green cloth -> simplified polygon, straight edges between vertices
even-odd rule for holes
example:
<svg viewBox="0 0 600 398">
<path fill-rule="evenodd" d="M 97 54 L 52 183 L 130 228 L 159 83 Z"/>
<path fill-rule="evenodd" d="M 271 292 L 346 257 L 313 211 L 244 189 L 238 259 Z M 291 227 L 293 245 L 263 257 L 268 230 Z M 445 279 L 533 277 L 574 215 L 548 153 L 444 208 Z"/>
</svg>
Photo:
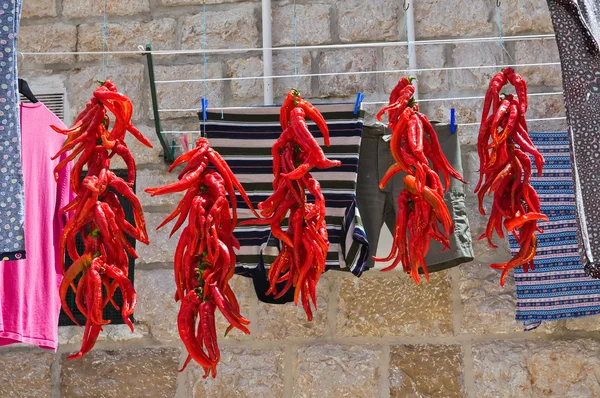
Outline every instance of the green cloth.
<svg viewBox="0 0 600 398">
<path fill-rule="evenodd" d="M 391 154 L 388 138 L 391 132 L 385 125 L 378 124 L 371 126 L 364 126 L 363 130 L 357 186 L 357 199 L 367 237 L 371 250 L 367 266 L 372 268 L 374 264 L 372 257 L 376 252 L 380 237 L 380 232 L 384 222 L 393 233 L 395 224 L 397 208 L 397 199 L 404 186 L 403 181 L 405 174 L 399 173 L 393 177 L 384 190 L 380 190 L 378 185 L 388 168 L 395 162 Z M 466 212 L 464 186 L 461 182 L 452 179 L 451 186 L 444 198 L 454 222 L 455 230 L 454 234 L 449 237 L 451 249 L 443 252 L 443 245 L 432 239 L 426 262 L 429 272 L 435 272 L 450 268 L 473 260 L 474 256 L 469 225 Z M 449 162 L 459 173 L 463 173 L 460 147 L 457 133 L 451 134 L 449 125 L 432 122 L 437 133 L 443 151 Z"/>
</svg>

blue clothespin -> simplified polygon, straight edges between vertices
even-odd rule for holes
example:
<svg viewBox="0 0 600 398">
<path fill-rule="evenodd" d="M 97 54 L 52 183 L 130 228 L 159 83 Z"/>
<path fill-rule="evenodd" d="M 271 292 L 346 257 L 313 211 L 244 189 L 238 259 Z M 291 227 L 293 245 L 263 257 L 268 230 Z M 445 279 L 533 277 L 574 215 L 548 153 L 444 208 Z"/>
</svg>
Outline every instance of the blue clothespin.
<svg viewBox="0 0 600 398">
<path fill-rule="evenodd" d="M 456 132 L 456 123 L 455 112 L 455 108 L 451 108 L 450 111 L 450 130 L 451 134 L 455 134 Z"/>
<path fill-rule="evenodd" d="M 208 99 L 204 98 L 201 99 L 202 112 L 203 116 L 203 120 L 206 121 L 207 119 L 207 113 L 208 103 Z"/>
<path fill-rule="evenodd" d="M 355 105 L 354 112 L 355 115 L 359 113 L 360 107 L 361 104 L 364 99 L 365 95 L 363 93 L 359 92 L 358 92 Z"/>
</svg>

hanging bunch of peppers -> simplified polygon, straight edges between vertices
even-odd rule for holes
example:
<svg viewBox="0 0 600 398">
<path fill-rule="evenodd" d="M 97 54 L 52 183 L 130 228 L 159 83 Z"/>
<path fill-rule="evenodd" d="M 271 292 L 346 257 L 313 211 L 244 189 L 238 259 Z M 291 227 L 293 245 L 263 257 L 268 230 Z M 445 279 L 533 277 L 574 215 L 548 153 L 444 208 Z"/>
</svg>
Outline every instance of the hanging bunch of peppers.
<svg viewBox="0 0 600 398">
<path fill-rule="evenodd" d="M 436 132 L 427 117 L 421 113 L 414 99 L 415 88 L 411 83 L 413 79 L 406 77 L 402 77 L 391 93 L 388 106 L 384 107 L 376 116 L 380 120 L 387 111 L 389 126 L 392 131 L 390 149 L 395 162 L 386 172 L 379 185 L 382 190 L 394 175 L 401 171 L 407 174 L 404 180 L 404 189 L 398 197 L 398 209 L 391 253 L 385 258 L 373 258 L 379 262 L 395 261 L 382 271 L 393 270 L 401 261 L 404 269 L 418 284 L 420 282 L 419 267 L 429 280 L 425 258 L 432 238 L 440 242 L 446 250 L 450 248 L 448 236 L 453 233 L 453 222 L 444 200 L 444 193 L 449 189 L 451 177 L 465 183 L 461 175 L 452 167 L 443 153 Z M 442 185 L 440 173 L 444 180 Z"/>
<path fill-rule="evenodd" d="M 274 181 L 273 185 L 274 193 L 266 200 L 257 205 L 264 219 L 245 221 L 244 225 L 270 224 L 272 234 L 282 242 L 282 249 L 268 272 L 270 287 L 267 293 L 279 298 L 294 287 L 294 301 L 297 306 L 299 298 L 310 322 L 312 319 L 311 300 L 316 310 L 316 286 L 325 268 L 329 243 L 325 219 L 326 213 L 325 200 L 318 181 L 308 172 L 316 167 L 322 169 L 340 166 L 341 162 L 327 159 L 319 144 L 308 128 L 306 117 L 314 121 L 324 137 L 324 143 L 327 148 L 330 144 L 329 130 L 321 113 L 311 104 L 302 98 L 297 90 L 292 89 L 288 94 L 280 110 L 280 122 L 283 132 L 272 148 Z M 288 229 L 284 232 L 281 225 L 289 211 Z M 309 203 L 306 191 L 313 196 L 314 203 Z M 284 287 L 278 291 L 277 285 L 285 282 Z"/>
<path fill-rule="evenodd" d="M 130 318 L 136 306 L 136 293 L 128 277 L 128 253 L 137 259 L 137 254 L 128 240 L 129 236 L 145 244 L 149 243 L 141 204 L 132 189 L 136 175 L 135 162 L 125 142 L 125 136 L 128 131 L 149 148 L 153 146 L 131 122 L 133 107 L 131 101 L 124 95 L 118 92 L 117 87 L 110 81 L 106 81 L 94 91 L 93 96 L 70 129 L 64 130 L 51 126 L 55 131 L 67 136 L 64 146 L 52 159 L 58 158 L 64 153 L 71 151 L 70 155 L 57 165 L 54 171 L 57 182 L 59 173 L 68 163 L 79 156 L 72 170 L 70 181 L 71 188 L 78 196 L 60 211 L 64 213 L 73 212 L 62 233 L 60 244 L 61 267 L 64 271 L 64 256 L 65 250 L 74 262 L 65 272 L 60 288 L 60 294 L 63 310 L 79 326 L 65 300 L 69 287 L 75 291 L 77 308 L 87 318 L 81 350 L 67 358 L 72 359 L 81 357 L 92 349 L 103 325 L 111 322 L 103 319 L 103 310 L 109 302 L 119 311 L 119 307 L 112 298 L 119 288 L 124 299 L 120 309 L 123 320 L 134 331 Z M 111 159 L 116 155 L 122 157 L 128 168 L 128 181 L 124 181 L 110 170 Z M 124 212 L 116 192 L 130 201 L 134 212 L 135 226 L 126 221 Z M 77 252 L 76 237 L 81 234 L 85 248 L 82 256 Z M 87 165 L 87 176 L 81 181 L 83 167 Z"/>
<path fill-rule="evenodd" d="M 240 307 L 229 282 L 234 275 L 236 260 L 234 248 L 240 249 L 239 243 L 233 234 L 237 221 L 237 208 L 236 189 L 254 214 L 258 216 L 243 188 L 223 158 L 211 148 L 206 138 L 200 138 L 196 144 L 196 148 L 180 156 L 171 166 L 169 172 L 182 164 L 187 163 L 179 175 L 177 182 L 161 187 L 145 190 L 153 196 L 186 191 L 184 197 L 176 208 L 157 229 L 178 218 L 172 231 L 171 236 L 187 221 L 178 243 L 174 258 L 174 268 L 176 287 L 175 300 L 181 302 L 178 318 L 178 328 L 180 336 L 189 354 L 181 372 L 185 369 L 192 359 L 204 368 L 206 378 L 211 374 L 216 378 L 216 367 L 220 358 L 215 322 L 215 312 L 217 307 L 230 324 L 225 335 L 234 327 L 249 335 L 249 321 L 240 314 Z M 215 168 L 209 170 L 209 164 Z"/>
<path fill-rule="evenodd" d="M 503 286 L 509 270 L 521 265 L 525 271 L 534 268 L 533 259 L 537 249 L 536 231 L 542 233 L 536 222 L 541 220 L 548 221 L 547 216 L 541 213 L 539 196 L 531 184 L 532 162 L 529 155 L 533 157 L 539 177 L 542 173 L 544 158 L 534 146 L 529 136 L 525 115 L 528 107 L 527 85 L 524 79 L 509 67 L 493 77 L 486 94 L 478 139 L 478 152 L 480 160 L 480 178 L 475 190 L 479 200 L 479 210 L 482 215 L 486 214 L 483 205 L 485 194 L 494 195 L 492 208 L 486 231 L 479 239 L 487 238 L 490 247 L 496 248 L 492 241 L 494 229 L 500 238 L 504 238 L 503 227 L 514 235 L 520 246 L 520 250 L 510 261 L 490 266 L 503 271 L 500 282 Z M 500 94 L 500 90 L 509 83 L 514 86 L 517 96 Z"/>
</svg>

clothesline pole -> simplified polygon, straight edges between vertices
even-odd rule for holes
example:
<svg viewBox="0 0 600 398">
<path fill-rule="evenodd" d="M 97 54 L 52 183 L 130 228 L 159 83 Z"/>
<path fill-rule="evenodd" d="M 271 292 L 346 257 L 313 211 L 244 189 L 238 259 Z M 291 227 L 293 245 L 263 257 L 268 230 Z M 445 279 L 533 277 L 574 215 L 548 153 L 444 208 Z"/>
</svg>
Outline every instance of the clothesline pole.
<svg viewBox="0 0 600 398">
<path fill-rule="evenodd" d="M 407 5 L 406 9 L 404 10 L 406 23 L 406 30 L 408 46 L 408 55 L 409 71 L 417 70 L 417 63 L 415 30 L 414 21 L 414 11 L 413 1 L 411 0 Z M 417 101 L 419 100 L 418 79 L 412 83 L 415 89 L 414 97 Z"/>
<path fill-rule="evenodd" d="M 271 48 L 272 46 L 272 32 L 271 9 L 271 0 L 262 0 L 262 22 L 263 52 L 263 76 L 273 76 L 273 63 L 272 56 L 273 52 Z M 273 95 L 273 78 L 266 78 L 263 83 L 264 97 L 264 105 L 272 105 L 274 100 Z"/>
</svg>

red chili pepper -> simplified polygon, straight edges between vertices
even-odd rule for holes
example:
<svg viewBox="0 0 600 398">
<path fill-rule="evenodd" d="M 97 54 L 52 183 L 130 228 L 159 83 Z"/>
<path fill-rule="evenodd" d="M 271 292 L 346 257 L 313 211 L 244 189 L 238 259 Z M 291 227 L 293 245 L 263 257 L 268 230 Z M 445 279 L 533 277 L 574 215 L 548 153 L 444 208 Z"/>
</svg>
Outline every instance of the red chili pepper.
<svg viewBox="0 0 600 398">
<path fill-rule="evenodd" d="M 509 82 L 515 87 L 519 101 L 521 114 L 525 115 L 527 111 L 528 105 L 527 85 L 520 75 L 515 73 L 511 68 L 505 68 L 504 72 Z"/>
<path fill-rule="evenodd" d="M 195 327 L 197 320 L 198 313 L 201 302 L 200 298 L 193 290 L 184 297 L 178 316 L 178 328 L 180 336 L 190 356 L 201 366 L 206 369 L 211 368 L 214 364 L 208 357 L 197 340 L 195 333 Z M 187 361 L 183 368 L 178 371 L 181 372 L 186 368 Z"/>
<path fill-rule="evenodd" d="M 280 111 L 280 124 L 284 132 L 288 128 L 289 124 L 289 115 L 294 106 L 296 101 L 296 97 L 298 97 L 299 93 L 297 90 L 293 89 L 287 94 Z"/>
<path fill-rule="evenodd" d="M 314 121 L 319 129 L 323 135 L 324 139 L 324 145 L 329 148 L 330 142 L 329 131 L 325 120 L 322 115 L 313 105 L 306 101 L 301 99 L 296 102 L 298 102 L 298 107 L 303 109 L 307 117 Z"/>
</svg>

